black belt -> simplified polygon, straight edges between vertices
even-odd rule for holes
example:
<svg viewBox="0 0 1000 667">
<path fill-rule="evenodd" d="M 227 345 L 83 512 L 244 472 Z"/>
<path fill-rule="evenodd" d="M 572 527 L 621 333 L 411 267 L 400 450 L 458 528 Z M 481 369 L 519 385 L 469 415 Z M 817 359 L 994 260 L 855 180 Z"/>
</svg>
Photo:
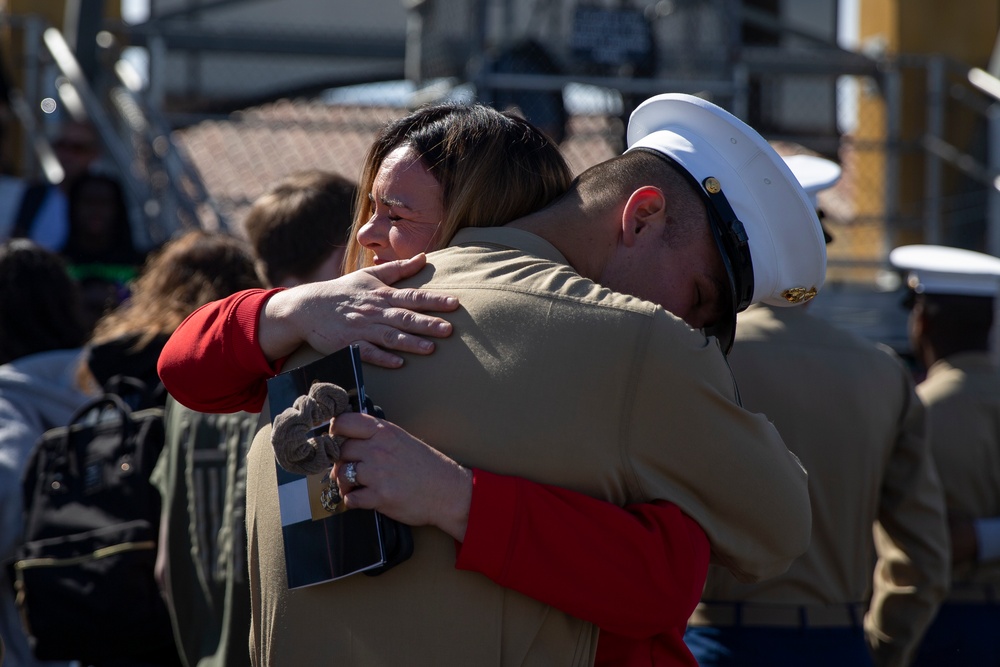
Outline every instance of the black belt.
<svg viewBox="0 0 1000 667">
<path fill-rule="evenodd" d="M 959 603 L 984 604 L 1000 604 L 1000 584 L 992 584 L 954 583 L 951 588 L 945 599 L 946 602 Z"/>
<path fill-rule="evenodd" d="M 702 603 L 698 605 L 687 624 L 693 626 L 738 627 L 781 627 L 790 628 L 819 627 L 861 627 L 867 606 L 861 603 L 826 605 L 795 605 L 752 603 Z"/>
</svg>

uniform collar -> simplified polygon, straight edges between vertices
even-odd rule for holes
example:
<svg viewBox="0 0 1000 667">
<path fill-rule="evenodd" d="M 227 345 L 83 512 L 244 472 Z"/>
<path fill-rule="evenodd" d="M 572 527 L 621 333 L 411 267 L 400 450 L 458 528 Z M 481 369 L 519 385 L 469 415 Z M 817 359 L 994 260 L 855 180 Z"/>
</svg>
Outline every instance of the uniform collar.
<svg viewBox="0 0 1000 667">
<path fill-rule="evenodd" d="M 965 371 L 978 370 L 996 370 L 996 365 L 991 359 L 989 354 L 985 352 L 960 352 L 938 360 L 931 365 L 927 372 L 927 378 L 940 373 L 944 373 L 952 369 Z"/>
<path fill-rule="evenodd" d="M 467 227 L 459 230 L 453 237 L 448 246 L 456 246 L 486 244 L 514 249 L 560 264 L 570 265 L 564 255 L 553 245 L 541 237 L 525 230 L 509 227 L 500 227 L 478 228 Z"/>
</svg>

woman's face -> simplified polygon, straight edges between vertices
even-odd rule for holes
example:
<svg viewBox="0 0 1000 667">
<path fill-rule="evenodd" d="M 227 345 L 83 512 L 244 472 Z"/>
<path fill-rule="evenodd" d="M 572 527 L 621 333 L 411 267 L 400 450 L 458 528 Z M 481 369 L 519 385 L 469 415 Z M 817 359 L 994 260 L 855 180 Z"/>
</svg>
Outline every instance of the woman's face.
<svg viewBox="0 0 1000 667">
<path fill-rule="evenodd" d="M 374 263 L 379 264 L 390 261 L 410 258 L 421 252 L 435 250 L 435 235 L 444 216 L 444 209 L 441 187 L 436 178 L 430 174 L 412 148 L 403 145 L 389 153 L 383 161 L 375 177 L 369 197 L 372 210 L 371 218 L 358 230 L 357 242 L 374 253 Z"/>
</svg>

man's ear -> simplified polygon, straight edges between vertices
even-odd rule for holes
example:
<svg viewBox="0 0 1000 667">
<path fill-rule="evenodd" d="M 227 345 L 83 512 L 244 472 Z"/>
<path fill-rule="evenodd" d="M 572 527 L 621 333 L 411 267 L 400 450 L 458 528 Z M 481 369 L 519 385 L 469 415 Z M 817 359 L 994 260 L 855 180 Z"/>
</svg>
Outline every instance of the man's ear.
<svg viewBox="0 0 1000 667">
<path fill-rule="evenodd" d="M 633 192 L 627 201 L 622 214 L 622 242 L 627 246 L 633 245 L 640 234 L 647 233 L 659 223 L 664 223 L 666 219 L 666 203 L 664 195 L 660 189 L 653 186 L 643 186 Z"/>
</svg>

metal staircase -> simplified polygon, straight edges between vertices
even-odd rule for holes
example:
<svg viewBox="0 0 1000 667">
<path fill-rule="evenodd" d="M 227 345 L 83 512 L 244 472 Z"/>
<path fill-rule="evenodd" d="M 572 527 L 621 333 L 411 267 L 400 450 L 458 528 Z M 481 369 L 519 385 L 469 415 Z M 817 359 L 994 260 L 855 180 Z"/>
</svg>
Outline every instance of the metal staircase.
<svg viewBox="0 0 1000 667">
<path fill-rule="evenodd" d="M 62 33 L 36 16 L 5 16 L 1 19 L 21 35 L 24 82 L 21 89 L 12 91 L 11 105 L 25 135 L 22 169 L 27 176 L 40 176 L 54 183 L 60 182 L 63 176 L 45 132 L 47 125 L 65 117 L 90 121 L 99 132 L 109 168 L 121 181 L 129 200 L 137 240 L 149 247 L 159 246 L 181 229 L 191 227 L 227 229 L 228 223 L 204 185 L 197 171 L 171 137 L 171 128 L 156 108 L 146 102 L 139 77 L 126 61 L 115 57 L 89 81 Z"/>
</svg>

